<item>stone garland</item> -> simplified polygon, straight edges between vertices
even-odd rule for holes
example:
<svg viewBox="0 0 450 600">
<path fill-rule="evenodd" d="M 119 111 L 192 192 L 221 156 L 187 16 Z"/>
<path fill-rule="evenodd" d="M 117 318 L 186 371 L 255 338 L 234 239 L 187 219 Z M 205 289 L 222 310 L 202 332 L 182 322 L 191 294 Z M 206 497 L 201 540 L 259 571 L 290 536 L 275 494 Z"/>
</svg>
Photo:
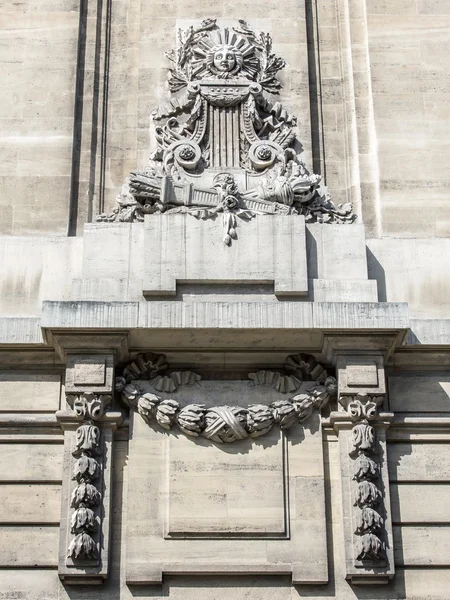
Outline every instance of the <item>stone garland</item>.
<svg viewBox="0 0 450 600">
<path fill-rule="evenodd" d="M 94 482 L 100 478 L 101 466 L 94 456 L 100 456 L 100 429 L 91 421 L 86 421 L 77 428 L 76 432 L 75 449 L 72 454 L 76 459 L 73 470 L 72 480 L 76 480 L 77 484 L 72 494 L 70 507 L 74 509 L 71 519 L 71 532 L 74 536 L 70 543 L 68 550 L 68 556 L 74 560 L 90 560 L 98 558 L 97 544 L 93 537 L 98 525 L 98 519 L 95 514 L 95 510 L 101 502 L 101 495 Z"/>
<path fill-rule="evenodd" d="M 358 539 L 355 546 L 355 555 L 357 561 L 382 561 L 385 557 L 385 548 L 382 540 L 384 520 L 379 511 L 382 500 L 382 493 L 380 489 L 380 466 L 376 459 L 376 436 L 374 428 L 368 422 L 375 418 L 378 405 L 382 402 L 384 396 L 370 396 L 363 394 L 358 394 L 353 399 L 341 398 L 341 403 L 345 403 L 350 417 L 355 423 L 352 429 L 352 440 L 353 448 L 349 455 L 354 459 L 353 472 L 353 479 L 356 483 L 354 506 L 359 509 L 354 532 Z"/>
<path fill-rule="evenodd" d="M 144 393 L 136 384 L 128 383 L 124 377 L 117 377 L 116 382 L 116 391 L 120 392 L 124 402 L 135 409 L 148 424 L 155 420 L 162 428 L 169 430 L 175 425 L 188 436 L 202 436 L 216 443 L 227 443 L 248 438 L 256 438 L 269 432 L 276 423 L 282 429 L 287 429 L 307 419 L 315 408 L 319 410 L 324 407 L 335 393 L 337 385 L 334 377 L 327 377 L 323 383 L 314 383 L 312 388 L 289 399 L 276 401 L 269 406 L 259 404 L 251 405 L 246 408 L 235 406 L 220 406 L 206 407 L 201 404 L 192 403 L 182 407 L 176 400 L 170 399 L 163 400 L 153 393 Z"/>
</svg>

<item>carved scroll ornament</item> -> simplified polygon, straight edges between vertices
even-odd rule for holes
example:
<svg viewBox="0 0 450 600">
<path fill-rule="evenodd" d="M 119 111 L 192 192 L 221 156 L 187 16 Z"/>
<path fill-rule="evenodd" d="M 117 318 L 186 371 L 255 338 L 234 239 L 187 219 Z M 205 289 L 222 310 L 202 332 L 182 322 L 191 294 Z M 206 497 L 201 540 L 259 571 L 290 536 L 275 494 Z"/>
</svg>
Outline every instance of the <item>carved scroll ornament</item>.
<svg viewBox="0 0 450 600">
<path fill-rule="evenodd" d="M 296 117 L 288 112 L 280 102 L 272 102 L 265 96 L 279 94 L 282 86 L 276 75 L 285 65 L 285 61 L 273 52 L 271 35 L 264 33 L 256 34 L 246 22 L 241 20 L 238 27 L 220 29 L 215 19 L 206 19 L 198 26 L 179 33 L 178 48 L 166 54 L 171 64 L 168 82 L 173 97 L 167 105 L 159 107 L 153 114 L 157 147 L 144 170 L 132 172 L 129 181 L 117 199 L 118 207 L 110 214 L 99 214 L 98 221 L 142 221 L 145 214 L 164 213 L 187 213 L 199 219 L 215 218 L 220 214 L 222 219 L 224 244 L 229 245 L 237 236 L 238 219 L 248 220 L 258 215 L 304 215 L 307 222 L 350 223 L 356 219 L 350 203 L 336 206 L 321 184 L 321 176 L 309 172 L 299 156 L 295 131 Z"/>
<path fill-rule="evenodd" d="M 122 376 L 116 378 L 116 390 L 127 405 L 136 410 L 147 423 L 155 422 L 165 429 L 169 430 L 176 426 L 186 435 L 195 437 L 202 436 L 216 443 L 227 443 L 248 438 L 256 438 L 269 432 L 275 424 L 282 429 L 287 429 L 306 420 L 312 413 L 314 409 L 321 410 L 336 393 L 337 386 L 335 378 L 329 375 L 323 367 L 311 356 L 301 354 L 288 357 L 285 368 L 289 373 L 282 373 L 271 371 L 261 371 L 249 374 L 249 385 L 269 385 L 281 393 L 287 393 L 299 389 L 303 381 L 311 381 L 310 388 L 289 398 L 275 401 L 268 406 L 261 404 L 255 404 L 245 407 L 220 405 L 207 407 L 194 402 L 183 406 L 175 399 L 162 399 L 154 393 L 144 392 L 132 379 L 149 379 L 153 387 L 161 381 L 160 377 L 165 377 L 169 380 L 183 381 L 185 385 L 197 385 L 201 377 L 189 371 L 177 372 L 163 376 L 159 374 L 161 370 L 165 370 L 168 366 L 163 355 L 141 354 L 136 360 L 125 368 Z"/>
</svg>

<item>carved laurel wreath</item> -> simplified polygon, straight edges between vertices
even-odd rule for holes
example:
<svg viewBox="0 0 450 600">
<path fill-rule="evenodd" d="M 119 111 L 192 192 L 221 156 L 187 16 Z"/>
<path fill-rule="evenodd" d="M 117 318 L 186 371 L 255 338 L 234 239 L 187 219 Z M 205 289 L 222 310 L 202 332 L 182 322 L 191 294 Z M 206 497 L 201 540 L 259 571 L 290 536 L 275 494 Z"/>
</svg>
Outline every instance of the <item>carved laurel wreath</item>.
<svg viewBox="0 0 450 600">
<path fill-rule="evenodd" d="M 165 356 L 148 353 L 138 355 L 135 361 L 124 369 L 122 376 L 116 378 L 115 388 L 125 403 L 137 411 L 148 424 L 155 420 L 162 428 L 169 430 L 176 425 L 187 436 L 202 436 L 216 443 L 227 443 L 248 438 L 256 438 L 269 432 L 276 423 L 281 429 L 287 429 L 307 419 L 314 409 L 321 410 L 336 393 L 337 387 L 336 379 L 328 374 L 326 370 L 309 355 L 301 354 L 289 356 L 285 363 L 285 373 L 265 370 L 249 374 L 249 385 L 269 385 L 282 394 L 292 393 L 299 389 L 304 381 L 311 381 L 311 388 L 289 398 L 276 401 L 269 405 L 255 404 L 245 408 L 237 406 L 217 406 L 207 407 L 201 404 L 191 403 L 183 407 L 174 399 L 162 399 L 154 393 L 145 392 L 131 380 L 147 378 L 154 389 L 165 392 L 175 392 L 180 385 L 197 386 L 201 376 L 190 371 L 173 372 L 167 376 L 161 373 L 169 368 Z"/>
</svg>

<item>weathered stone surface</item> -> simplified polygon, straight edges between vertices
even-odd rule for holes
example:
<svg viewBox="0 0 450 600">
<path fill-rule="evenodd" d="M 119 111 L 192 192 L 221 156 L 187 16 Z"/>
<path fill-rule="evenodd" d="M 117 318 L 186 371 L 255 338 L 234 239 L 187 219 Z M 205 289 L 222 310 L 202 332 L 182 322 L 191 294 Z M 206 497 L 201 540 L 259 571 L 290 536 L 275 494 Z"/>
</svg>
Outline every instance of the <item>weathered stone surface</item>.
<svg viewBox="0 0 450 600">
<path fill-rule="evenodd" d="M 406 412 L 450 412 L 450 376 L 446 373 L 441 374 L 415 375 L 406 374 L 402 375 L 392 375 L 389 379 L 389 390 L 390 406 L 393 411 Z"/>
<path fill-rule="evenodd" d="M 393 483 L 391 487 L 392 516 L 395 523 L 400 523 L 404 524 L 413 523 L 445 523 L 449 521 L 448 512 L 448 505 L 450 501 L 450 486 L 443 484 L 431 484 L 411 483 L 399 484 Z"/>
<path fill-rule="evenodd" d="M 447 444 L 405 443 L 389 444 L 388 458 L 390 478 L 392 481 L 409 482 L 423 481 L 432 482 L 446 482 L 450 480 L 449 448 Z"/>
<path fill-rule="evenodd" d="M 143 283 L 145 295 L 175 295 L 177 282 L 207 283 L 211 284 L 224 283 L 273 283 L 275 295 L 304 295 L 308 292 L 304 221 L 302 217 L 295 218 L 275 215 L 242 223 L 238 228 L 239 242 L 229 247 L 223 246 L 219 232 L 221 225 L 215 221 L 198 221 L 185 215 L 156 215 L 147 218 L 145 224 L 145 255 L 155 257 L 154 261 L 147 263 Z"/>
<path fill-rule="evenodd" d="M 13 444 L 0 444 L 0 481 L 23 481 L 36 482 L 43 481 L 56 483 L 61 481 L 62 477 L 62 449 L 61 444 L 34 444 L 17 443 Z M 13 463 L 14 468 L 10 468 Z"/>
<path fill-rule="evenodd" d="M 450 585 L 448 462 L 449 422 L 449 231 L 449 9 L 447 0 L 348 0 L 252 4 L 245 0 L 212 6 L 208 2 L 119 0 L 112 4 L 46 0 L 8 0 L 1 5 L 0 182 L 1 237 L 0 242 L 0 511 L 0 599 L 55 600 L 161 598 L 175 600 L 291 600 L 313 596 L 320 600 L 374 599 L 448 600 Z M 248 223 L 239 221 L 231 247 L 222 248 L 223 218 L 205 222 L 179 214 L 193 230 L 177 238 L 167 229 L 156 244 L 155 231 L 143 223 L 90 223 L 98 212 L 110 211 L 129 171 L 144 169 L 155 146 L 150 110 L 167 100 L 165 52 L 176 44 L 176 28 L 197 27 L 203 18 L 218 18 L 220 27 L 233 27 L 244 17 L 254 31 L 271 32 L 274 53 L 287 59 L 280 102 L 298 116 L 296 153 L 324 179 L 335 203 L 352 203 L 359 219 L 351 228 L 308 223 L 305 240 L 297 224 L 281 237 L 261 214 Z M 331 336 L 337 348 L 358 357 L 370 348 L 385 357 L 389 398 L 385 408 L 394 411 L 385 455 L 383 438 L 372 455 L 352 458 L 353 472 L 341 473 L 337 439 L 324 409 L 323 431 L 317 421 L 281 435 L 277 425 L 260 437 L 219 445 L 186 436 L 199 413 L 186 411 L 170 432 L 131 418 L 109 438 L 104 456 L 108 468 L 114 455 L 111 481 L 99 488 L 112 529 L 105 528 L 103 541 L 112 558 L 104 585 L 84 588 L 59 581 L 57 567 L 68 559 L 66 538 L 57 557 L 57 525 L 63 515 L 62 531 L 71 527 L 60 508 L 61 478 L 74 489 L 96 458 L 79 463 L 68 446 L 66 466 L 62 466 L 62 434 L 54 415 L 60 404 L 60 376 L 67 353 L 115 352 L 120 365 L 151 349 L 168 355 L 176 373 L 196 365 L 205 381 L 232 381 L 225 399 L 230 407 L 259 404 L 253 427 L 271 422 L 263 406 L 276 400 L 274 387 L 239 389 L 234 384 L 263 363 L 279 369 L 288 348 L 320 355 L 335 367 Z M 370 500 L 380 468 L 389 467 L 396 573 L 389 585 L 357 587 L 346 582 L 346 527 L 352 508 L 344 507 L 341 496 L 361 491 Z M 382 389 L 374 369 L 355 364 L 345 381 L 353 391 Z M 346 454 L 370 445 L 372 424 L 361 409 L 357 445 L 343 424 Z M 165 391 L 164 400 L 217 404 L 214 395 L 180 385 L 179 390 Z M 101 369 L 78 372 L 69 384 L 101 386 Z M 151 277 L 157 292 L 175 292 L 173 299 L 143 297 Z M 75 530 L 90 522 L 81 505 Z M 377 529 L 377 521 L 365 507 L 365 525 Z M 127 581 L 159 583 L 164 570 L 162 586 L 131 586 Z M 171 424 L 170 403 L 162 416 Z"/>
<path fill-rule="evenodd" d="M 59 527 L 21 526 L 0 526 L 0 564 L 2 568 L 9 567 L 19 567 L 22 569 L 29 567 L 55 567 L 57 564 L 57 546 L 59 531 Z"/>
<path fill-rule="evenodd" d="M 0 373 L 0 410 L 12 412 L 24 412 L 28 411 L 47 412 L 55 411 L 59 408 L 61 387 L 61 379 L 60 375 L 54 374 L 29 374 L 25 372 L 4 371 Z"/>
<path fill-rule="evenodd" d="M 60 517 L 60 485 L 50 484 L 29 484 L 21 483 L 7 484 L 5 483 L 0 486 L 1 491 L 0 498 L 0 511 L 2 523 L 45 524 L 55 524 L 59 523 Z"/>
</svg>

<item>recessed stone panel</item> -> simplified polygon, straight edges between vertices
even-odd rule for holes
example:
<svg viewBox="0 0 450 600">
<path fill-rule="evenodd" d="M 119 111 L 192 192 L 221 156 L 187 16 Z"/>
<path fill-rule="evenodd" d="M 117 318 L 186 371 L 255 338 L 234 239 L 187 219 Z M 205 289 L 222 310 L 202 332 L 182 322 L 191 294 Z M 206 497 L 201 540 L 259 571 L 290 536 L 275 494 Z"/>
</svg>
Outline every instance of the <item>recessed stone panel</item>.
<svg viewBox="0 0 450 600">
<path fill-rule="evenodd" d="M 168 535 L 203 534 L 216 535 L 258 535 L 263 534 L 281 536 L 286 533 L 285 510 L 285 498 L 284 447 L 279 430 L 274 430 L 260 443 L 244 440 L 225 448 L 212 444 L 206 440 L 192 440 L 182 436 L 168 438 L 169 484 Z"/>
</svg>

